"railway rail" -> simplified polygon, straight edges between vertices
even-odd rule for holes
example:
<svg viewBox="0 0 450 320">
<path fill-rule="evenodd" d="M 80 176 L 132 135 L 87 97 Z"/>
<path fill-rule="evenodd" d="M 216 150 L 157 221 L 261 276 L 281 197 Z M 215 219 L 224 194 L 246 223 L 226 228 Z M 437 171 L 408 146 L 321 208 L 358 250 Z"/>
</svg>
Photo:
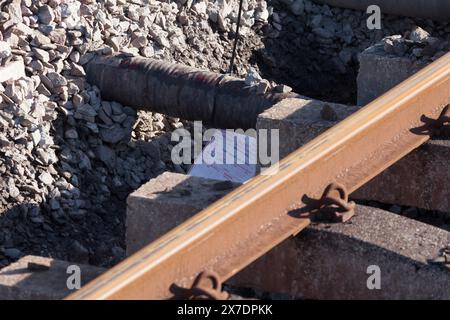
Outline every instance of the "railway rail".
<svg viewBox="0 0 450 320">
<path fill-rule="evenodd" d="M 271 168 L 216 202 L 162 237 L 139 251 L 71 295 L 66 299 L 165 299 L 187 295 L 202 295 L 211 298 L 224 298 L 220 291 L 220 281 L 229 278 L 284 240 L 300 232 L 310 224 L 312 218 L 323 208 L 334 206 L 333 217 L 343 222 L 351 216 L 353 207 L 348 201 L 348 195 L 429 139 L 436 131 L 450 123 L 450 52 L 379 98 L 282 160 L 277 168 Z M 212 280 L 212 289 L 199 284 L 206 278 Z"/>
</svg>

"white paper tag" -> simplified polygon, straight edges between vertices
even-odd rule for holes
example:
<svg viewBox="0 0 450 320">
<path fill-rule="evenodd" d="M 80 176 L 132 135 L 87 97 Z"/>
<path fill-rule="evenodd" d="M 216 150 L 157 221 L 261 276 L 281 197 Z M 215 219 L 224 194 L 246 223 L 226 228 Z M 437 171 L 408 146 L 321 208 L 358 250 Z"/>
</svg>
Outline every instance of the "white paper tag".
<svg viewBox="0 0 450 320">
<path fill-rule="evenodd" d="M 201 153 L 195 160 L 189 171 L 188 175 L 218 180 L 222 180 L 243 183 L 254 177 L 256 174 L 257 139 L 247 135 L 236 133 L 232 131 L 217 130 L 207 146 L 203 149 Z"/>
</svg>

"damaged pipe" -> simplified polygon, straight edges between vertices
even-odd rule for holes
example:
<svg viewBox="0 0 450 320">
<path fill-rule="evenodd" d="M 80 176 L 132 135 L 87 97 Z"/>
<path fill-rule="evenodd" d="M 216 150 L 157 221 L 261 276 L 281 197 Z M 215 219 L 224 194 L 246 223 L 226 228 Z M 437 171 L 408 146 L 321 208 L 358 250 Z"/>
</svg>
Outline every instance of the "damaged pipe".
<svg viewBox="0 0 450 320">
<path fill-rule="evenodd" d="M 226 75 L 205 71 L 182 65 L 151 59 L 120 54 L 106 57 L 96 56 L 86 65 L 87 78 L 90 83 L 95 85 L 99 88 L 104 99 L 117 101 L 125 105 L 136 108 L 140 108 L 187 120 L 201 120 L 206 124 L 219 128 L 239 128 L 246 129 L 255 127 L 258 114 L 284 98 L 295 95 L 278 93 L 256 94 L 255 89 L 247 86 L 243 80 Z"/>
</svg>

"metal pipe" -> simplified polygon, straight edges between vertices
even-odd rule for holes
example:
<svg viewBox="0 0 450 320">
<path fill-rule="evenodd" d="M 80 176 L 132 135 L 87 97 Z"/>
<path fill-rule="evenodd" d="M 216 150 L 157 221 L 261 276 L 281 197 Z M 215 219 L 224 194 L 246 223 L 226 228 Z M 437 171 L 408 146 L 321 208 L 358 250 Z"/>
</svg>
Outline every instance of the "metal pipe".
<svg viewBox="0 0 450 320">
<path fill-rule="evenodd" d="M 443 21 L 450 21 L 450 0 L 315 0 L 316 2 L 332 6 L 366 11 L 370 5 L 377 5 L 381 8 L 381 12 L 385 14 L 389 14 L 422 18 Z"/>
<path fill-rule="evenodd" d="M 151 59 L 121 55 L 114 55 L 106 57 L 97 56 L 88 63 L 86 68 L 88 81 L 98 86 L 104 99 L 113 100 L 135 108 L 141 108 L 188 120 L 201 120 L 205 123 L 219 128 L 240 128 L 245 129 L 255 127 L 258 114 L 282 99 L 294 94 L 273 93 L 257 95 L 254 88 L 248 87 L 243 80 L 229 76 L 215 73 L 177 64 Z"/>
</svg>

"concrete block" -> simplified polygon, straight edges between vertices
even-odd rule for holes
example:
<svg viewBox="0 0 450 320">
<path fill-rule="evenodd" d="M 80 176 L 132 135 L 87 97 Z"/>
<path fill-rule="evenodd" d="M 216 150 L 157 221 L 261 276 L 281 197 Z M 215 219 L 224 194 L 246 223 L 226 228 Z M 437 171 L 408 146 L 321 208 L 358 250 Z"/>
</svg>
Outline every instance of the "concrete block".
<svg viewBox="0 0 450 320">
<path fill-rule="evenodd" d="M 442 264 L 435 264 L 430 261 L 440 257 L 442 251 L 450 242 L 450 233 L 441 229 L 396 215 L 392 213 L 369 207 L 357 206 L 356 215 L 348 224 L 319 224 L 310 226 L 296 237 L 285 241 L 232 278 L 227 282 L 235 286 L 258 288 L 266 291 L 284 293 L 296 297 L 311 299 L 450 299 L 450 269 Z M 368 279 L 374 272 L 368 273 L 368 266 L 379 266 L 381 289 L 369 290 L 367 286 Z"/>
<path fill-rule="evenodd" d="M 358 107 L 329 103 L 317 100 L 310 99 L 306 98 L 293 98 L 285 99 L 276 104 L 259 115 L 256 126 L 257 130 L 264 129 L 278 129 L 280 140 L 280 160 L 301 146 L 305 144 L 354 112 L 358 110 Z"/>
<path fill-rule="evenodd" d="M 67 279 L 71 274 L 66 273 L 68 266 L 73 265 L 80 266 L 81 285 L 84 285 L 105 271 L 103 268 L 96 267 L 88 265 L 83 265 L 47 258 L 35 256 L 25 256 L 18 261 L 0 270 L 0 300 L 27 300 L 36 299 L 43 300 L 62 299 L 73 292 L 67 286 Z"/>
<path fill-rule="evenodd" d="M 357 104 L 361 106 L 365 105 L 374 100 L 412 75 L 425 66 L 425 63 L 416 62 L 409 58 L 405 57 L 400 57 L 386 53 L 382 43 L 377 44 L 368 48 L 359 55 L 359 59 L 360 67 L 357 79 Z"/>
<path fill-rule="evenodd" d="M 25 77 L 25 72 L 24 65 L 23 61 L 14 61 L 9 63 L 4 66 L 0 66 L 0 83 L 9 80 L 16 80 L 22 77 Z"/>
<path fill-rule="evenodd" d="M 213 180 L 180 174 L 165 172 L 142 186 L 128 197 L 127 202 L 126 235 L 126 246 L 127 255 L 131 255 L 149 243 L 155 240 L 225 195 L 240 184 L 230 182 Z"/>
</svg>

